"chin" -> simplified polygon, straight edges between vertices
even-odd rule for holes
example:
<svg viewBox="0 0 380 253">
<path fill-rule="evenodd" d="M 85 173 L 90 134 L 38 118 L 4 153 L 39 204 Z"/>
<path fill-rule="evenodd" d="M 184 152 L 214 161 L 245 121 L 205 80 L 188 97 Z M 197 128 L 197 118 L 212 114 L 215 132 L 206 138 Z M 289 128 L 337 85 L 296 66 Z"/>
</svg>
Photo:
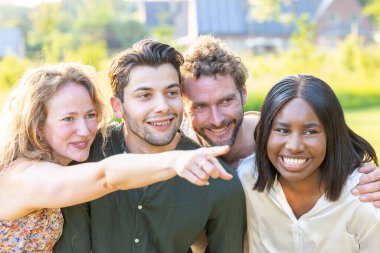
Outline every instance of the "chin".
<svg viewBox="0 0 380 253">
<path fill-rule="evenodd" d="M 219 141 L 221 140 L 213 142 L 214 145 L 212 146 L 222 146 L 226 145 L 231 146 L 233 143 L 231 139 L 226 139 L 228 140 Z"/>
<path fill-rule="evenodd" d="M 79 162 L 83 162 L 87 160 L 89 156 L 89 155 L 88 151 L 87 153 L 79 156 L 77 155 L 74 157 L 73 158 L 74 161 Z"/>
</svg>

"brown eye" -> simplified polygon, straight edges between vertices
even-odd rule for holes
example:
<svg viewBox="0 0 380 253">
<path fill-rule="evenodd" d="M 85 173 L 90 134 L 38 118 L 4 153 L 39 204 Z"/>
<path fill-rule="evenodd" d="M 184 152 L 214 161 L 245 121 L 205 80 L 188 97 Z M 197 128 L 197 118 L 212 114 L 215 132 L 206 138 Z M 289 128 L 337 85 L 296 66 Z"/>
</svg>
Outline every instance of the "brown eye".
<svg viewBox="0 0 380 253">
<path fill-rule="evenodd" d="M 62 119 L 62 121 L 69 122 L 70 122 L 74 121 L 74 117 L 70 116 L 68 117 L 66 117 Z"/>
<path fill-rule="evenodd" d="M 90 113 L 88 114 L 87 114 L 86 118 L 89 119 L 97 118 L 96 117 L 96 113 Z"/>
<path fill-rule="evenodd" d="M 138 95 L 138 98 L 143 99 L 147 99 L 151 97 L 149 93 L 142 93 Z"/>
</svg>

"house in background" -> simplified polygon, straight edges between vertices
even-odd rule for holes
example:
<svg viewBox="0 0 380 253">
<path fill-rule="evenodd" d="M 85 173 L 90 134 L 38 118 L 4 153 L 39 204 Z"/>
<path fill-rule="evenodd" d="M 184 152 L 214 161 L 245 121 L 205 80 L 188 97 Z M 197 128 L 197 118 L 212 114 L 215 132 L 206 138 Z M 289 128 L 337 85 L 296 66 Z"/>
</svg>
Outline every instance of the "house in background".
<svg viewBox="0 0 380 253">
<path fill-rule="evenodd" d="M 188 43 L 193 40 L 198 36 L 204 34 L 212 34 L 225 40 L 234 40 L 239 41 L 247 36 L 247 22 L 248 7 L 247 0 L 161 0 L 157 1 L 151 0 L 144 0 L 144 5 L 143 9 L 145 24 L 148 29 L 154 28 L 166 25 L 174 28 L 174 35 L 178 38 L 180 43 Z"/>
<path fill-rule="evenodd" d="M 317 44 L 328 47 L 335 47 L 337 42 L 350 34 L 356 34 L 367 40 L 372 42 L 374 33 L 374 26 L 370 19 L 363 15 L 361 6 L 357 0 L 326 0 L 321 3 L 315 16 L 317 23 Z"/>
<path fill-rule="evenodd" d="M 181 37 L 182 43 L 189 43 L 200 35 L 211 34 L 222 39 L 233 48 L 249 48 L 256 51 L 278 51 L 290 47 L 289 39 L 297 28 L 294 23 L 286 24 L 274 20 L 261 22 L 250 16 L 249 10 L 251 7 L 248 0 L 162 0 L 158 1 L 144 0 L 146 21 L 147 27 L 156 27 L 160 25 L 160 16 L 163 11 L 168 15 L 166 19 L 168 25 L 174 27 L 175 35 Z M 297 18 L 303 15 L 307 15 L 309 21 L 316 25 L 316 44 L 328 48 L 334 48 L 338 42 L 353 33 L 361 36 L 367 41 L 373 41 L 373 26 L 369 18 L 363 15 L 361 6 L 358 0 L 292 0 L 289 4 L 281 7 L 281 12 L 290 14 Z"/>
<path fill-rule="evenodd" d="M 22 57 L 26 56 L 25 55 L 26 48 L 25 47 L 25 42 L 23 34 L 21 30 L 17 28 L 0 28 L 0 59 L 8 55 L 14 55 Z"/>
<path fill-rule="evenodd" d="M 327 48 L 335 48 L 338 42 L 351 34 L 359 35 L 368 42 L 373 40 L 373 25 L 369 18 L 363 15 L 361 6 L 357 0 L 293 0 L 290 4 L 282 7 L 282 13 L 286 13 L 291 14 L 298 18 L 302 15 L 307 14 L 309 21 L 316 25 L 316 41 L 317 45 Z M 296 31 L 296 27 L 293 23 L 289 25 L 274 21 L 263 22 L 261 23 L 253 19 L 250 25 L 252 29 L 250 38 L 247 45 L 258 51 L 277 51 L 289 47 L 289 37 Z"/>
</svg>

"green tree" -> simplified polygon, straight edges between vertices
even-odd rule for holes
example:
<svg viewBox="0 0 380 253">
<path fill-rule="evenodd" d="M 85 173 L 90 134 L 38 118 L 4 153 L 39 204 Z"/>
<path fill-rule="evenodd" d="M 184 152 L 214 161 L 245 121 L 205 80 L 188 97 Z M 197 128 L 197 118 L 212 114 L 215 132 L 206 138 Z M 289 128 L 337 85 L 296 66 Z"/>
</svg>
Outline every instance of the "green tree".
<svg viewBox="0 0 380 253">
<path fill-rule="evenodd" d="M 308 55 L 312 52 L 314 51 L 315 47 L 314 45 L 316 36 L 316 27 L 314 23 L 310 21 L 308 15 L 304 14 L 303 14 L 295 21 L 296 25 L 296 29 L 295 31 L 291 36 L 290 41 L 292 44 L 296 49 L 296 50 L 300 52 L 300 55 Z"/>
<path fill-rule="evenodd" d="M 364 9 L 365 14 L 366 14 L 372 17 L 376 23 L 379 28 L 380 26 L 380 0 L 370 0 L 366 1 L 368 2 Z"/>
<path fill-rule="evenodd" d="M 62 40 L 63 36 L 58 28 L 61 19 L 60 14 L 60 9 L 58 4 L 53 4 L 47 3 L 45 4 L 41 4 L 32 9 L 30 15 L 32 29 L 28 33 L 28 38 L 27 43 L 29 47 L 33 49 L 37 52 L 41 52 L 42 55 L 34 55 L 43 58 L 43 60 L 47 60 L 55 62 L 60 60 L 61 52 L 67 45 L 63 45 Z M 63 41 L 68 41 L 65 38 Z M 48 57 L 50 59 L 45 59 Z"/>
<path fill-rule="evenodd" d="M 105 40 L 109 49 L 117 49 L 130 47 L 134 43 L 143 38 L 148 36 L 148 32 L 145 28 L 143 24 L 135 20 L 119 20 L 115 19 L 108 24 L 106 28 L 105 35 Z"/>
<path fill-rule="evenodd" d="M 264 21 L 268 20 L 281 19 L 282 14 L 281 11 L 281 6 L 290 4 L 293 0 L 249 0 L 251 16 L 258 20 Z"/>
<path fill-rule="evenodd" d="M 163 42 L 170 43 L 174 38 L 175 28 L 167 24 L 170 16 L 170 14 L 166 12 L 163 12 L 158 15 L 158 24 L 160 24 L 156 27 L 151 28 L 151 34 L 158 40 Z"/>
<path fill-rule="evenodd" d="M 100 69 L 104 68 L 104 63 L 106 60 L 107 54 L 106 43 L 103 41 L 94 42 L 89 37 L 83 39 L 82 44 L 76 48 L 65 52 L 63 61 L 75 61 L 94 66 L 96 69 Z"/>
<path fill-rule="evenodd" d="M 15 84 L 16 84 L 19 79 L 28 66 L 31 64 L 28 60 L 19 58 L 14 56 L 5 56 L 0 62 L 0 91 L 5 91 L 9 89 Z"/>
</svg>

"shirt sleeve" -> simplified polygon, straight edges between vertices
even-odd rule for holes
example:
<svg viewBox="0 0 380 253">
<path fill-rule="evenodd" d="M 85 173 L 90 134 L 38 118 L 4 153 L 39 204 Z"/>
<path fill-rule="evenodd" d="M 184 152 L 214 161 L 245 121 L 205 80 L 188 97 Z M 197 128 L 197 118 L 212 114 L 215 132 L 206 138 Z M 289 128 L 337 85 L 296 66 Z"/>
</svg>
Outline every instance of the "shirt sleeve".
<svg viewBox="0 0 380 253">
<path fill-rule="evenodd" d="M 64 223 L 63 232 L 59 240 L 54 247 L 53 253 L 91 253 L 91 235 L 90 208 L 88 203 L 78 205 L 65 208 L 63 208 L 62 211 L 64 218 Z"/>
<path fill-rule="evenodd" d="M 380 242 L 379 238 L 380 232 L 380 210 L 374 207 L 372 203 L 360 203 L 359 207 L 358 207 L 353 216 L 353 218 L 349 226 L 350 232 L 354 234 L 355 238 L 359 245 L 359 251 L 362 253 L 368 253 L 379 252 L 380 246 Z"/>
<path fill-rule="evenodd" d="M 219 199 L 219 203 L 214 203 L 213 212 L 207 224 L 206 233 L 208 240 L 208 246 L 205 252 L 214 253 L 226 253 L 237 252 L 235 253 L 243 252 L 243 247 L 244 237 L 246 230 L 246 213 L 244 192 L 237 176 L 235 172 L 234 177 L 231 181 L 224 181 L 221 188 L 212 191 L 220 196 L 215 199 Z"/>
</svg>

